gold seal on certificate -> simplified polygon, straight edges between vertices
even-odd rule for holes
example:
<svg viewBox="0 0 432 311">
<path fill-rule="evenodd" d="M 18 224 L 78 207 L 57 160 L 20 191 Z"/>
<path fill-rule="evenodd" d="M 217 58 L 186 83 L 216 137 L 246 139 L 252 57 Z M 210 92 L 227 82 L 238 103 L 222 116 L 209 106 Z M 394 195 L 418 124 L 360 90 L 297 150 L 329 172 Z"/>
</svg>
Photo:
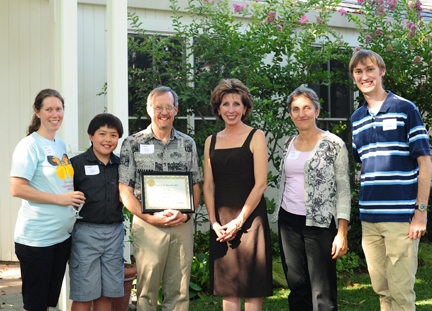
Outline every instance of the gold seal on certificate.
<svg viewBox="0 0 432 311">
<path fill-rule="evenodd" d="M 174 209 L 188 213 L 194 212 L 193 203 L 193 189 L 191 176 L 191 172 L 141 172 L 142 210 L 143 213 L 152 213 L 170 209 Z"/>
</svg>

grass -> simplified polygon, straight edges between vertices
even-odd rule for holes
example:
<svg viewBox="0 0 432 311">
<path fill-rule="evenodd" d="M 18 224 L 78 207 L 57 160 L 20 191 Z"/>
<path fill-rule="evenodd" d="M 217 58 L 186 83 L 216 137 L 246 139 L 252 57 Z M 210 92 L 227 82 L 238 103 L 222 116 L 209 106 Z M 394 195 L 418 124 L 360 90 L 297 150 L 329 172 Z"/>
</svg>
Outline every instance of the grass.
<svg viewBox="0 0 432 311">
<path fill-rule="evenodd" d="M 372 311 L 379 310 L 379 298 L 374 292 L 371 285 L 368 273 L 358 273 L 349 279 L 346 278 L 338 282 L 338 297 L 339 311 Z M 417 307 L 417 311 L 432 311 L 432 243 L 420 243 L 418 258 L 421 266 L 417 270 L 415 288 L 417 299 L 416 303 Z M 289 293 L 283 273 L 283 270 L 279 259 L 273 260 L 273 277 L 274 287 L 273 296 L 263 299 L 263 311 L 288 310 L 287 298 Z M 201 296 L 201 298 L 191 300 L 189 311 L 222 311 L 222 306 L 221 298 L 213 296 Z M 163 309 L 158 306 L 158 311 Z"/>
<path fill-rule="evenodd" d="M 339 282 L 338 287 L 338 302 L 340 311 L 364 311 L 379 310 L 379 301 L 378 297 L 373 291 L 371 286 L 369 277 L 367 273 L 363 273 L 354 276 L 353 278 L 344 282 Z M 432 293 L 431 289 L 432 283 L 431 279 L 432 273 L 432 267 L 429 265 L 418 269 L 415 287 L 417 298 L 417 311 L 432 311 Z M 273 296 L 264 299 L 263 304 L 263 311 L 284 310 L 288 310 L 287 299 L 290 290 L 283 288 L 275 288 Z M 221 297 L 206 296 L 192 301 L 191 300 L 189 311 L 218 311 L 222 310 Z"/>
</svg>

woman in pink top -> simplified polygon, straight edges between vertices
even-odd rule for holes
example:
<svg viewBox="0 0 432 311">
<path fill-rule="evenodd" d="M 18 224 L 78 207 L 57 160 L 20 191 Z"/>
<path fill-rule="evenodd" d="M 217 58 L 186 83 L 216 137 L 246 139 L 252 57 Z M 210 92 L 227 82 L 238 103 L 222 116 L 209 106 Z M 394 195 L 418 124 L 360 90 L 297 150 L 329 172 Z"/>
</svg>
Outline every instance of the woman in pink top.
<svg viewBox="0 0 432 311">
<path fill-rule="evenodd" d="M 279 239 L 283 266 L 289 287 L 291 291 L 288 298 L 290 311 L 318 311 L 337 310 L 337 293 L 336 260 L 347 252 L 347 230 L 350 217 L 350 191 L 348 170 L 348 153 L 344 142 L 337 136 L 317 127 L 316 121 L 320 112 L 319 98 L 313 90 L 299 86 L 289 97 L 287 103 L 290 115 L 298 131 L 298 135 L 291 136 L 286 143 L 279 176 L 277 209 L 274 214 L 279 226 Z"/>
</svg>

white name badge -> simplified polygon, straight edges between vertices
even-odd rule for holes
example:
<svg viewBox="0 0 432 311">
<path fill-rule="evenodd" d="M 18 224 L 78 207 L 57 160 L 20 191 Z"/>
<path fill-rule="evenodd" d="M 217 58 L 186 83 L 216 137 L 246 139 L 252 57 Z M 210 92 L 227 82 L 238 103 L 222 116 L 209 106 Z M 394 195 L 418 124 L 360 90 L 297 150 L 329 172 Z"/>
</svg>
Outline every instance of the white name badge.
<svg viewBox="0 0 432 311">
<path fill-rule="evenodd" d="M 43 149 L 45 153 L 47 156 L 51 156 L 55 155 L 54 148 L 53 150 L 52 146 L 43 146 Z"/>
<path fill-rule="evenodd" d="M 98 175 L 100 173 L 99 166 L 97 165 L 86 165 L 84 166 L 85 168 L 85 174 L 89 176 L 90 175 Z"/>
<path fill-rule="evenodd" d="M 298 159 L 298 158 L 300 155 L 300 151 L 292 151 L 290 152 L 289 153 L 287 159 L 289 160 L 293 160 Z"/>
<path fill-rule="evenodd" d="M 397 127 L 397 120 L 395 119 L 387 119 L 383 120 L 383 131 L 391 130 L 395 130 Z"/>
<path fill-rule="evenodd" d="M 145 145 L 141 144 L 140 147 L 140 153 L 143 154 L 153 154 L 154 152 L 154 145 Z"/>
</svg>

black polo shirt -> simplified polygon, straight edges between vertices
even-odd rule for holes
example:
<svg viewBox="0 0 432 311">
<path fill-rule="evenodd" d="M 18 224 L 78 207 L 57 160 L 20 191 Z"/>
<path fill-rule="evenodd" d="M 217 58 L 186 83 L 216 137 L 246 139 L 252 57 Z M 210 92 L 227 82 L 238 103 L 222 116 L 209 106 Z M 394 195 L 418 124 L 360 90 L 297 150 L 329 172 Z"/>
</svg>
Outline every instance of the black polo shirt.
<svg viewBox="0 0 432 311">
<path fill-rule="evenodd" d="M 119 223 L 123 221 L 122 204 L 119 199 L 118 178 L 118 173 L 119 159 L 116 155 L 112 154 L 109 163 L 106 165 L 98 160 L 93 151 L 93 145 L 85 152 L 72 158 L 71 162 L 74 169 L 74 190 L 83 192 L 86 198 L 85 204 L 80 212 L 83 219 L 77 219 L 78 222 L 82 222 L 100 224 L 108 224 Z"/>
</svg>

